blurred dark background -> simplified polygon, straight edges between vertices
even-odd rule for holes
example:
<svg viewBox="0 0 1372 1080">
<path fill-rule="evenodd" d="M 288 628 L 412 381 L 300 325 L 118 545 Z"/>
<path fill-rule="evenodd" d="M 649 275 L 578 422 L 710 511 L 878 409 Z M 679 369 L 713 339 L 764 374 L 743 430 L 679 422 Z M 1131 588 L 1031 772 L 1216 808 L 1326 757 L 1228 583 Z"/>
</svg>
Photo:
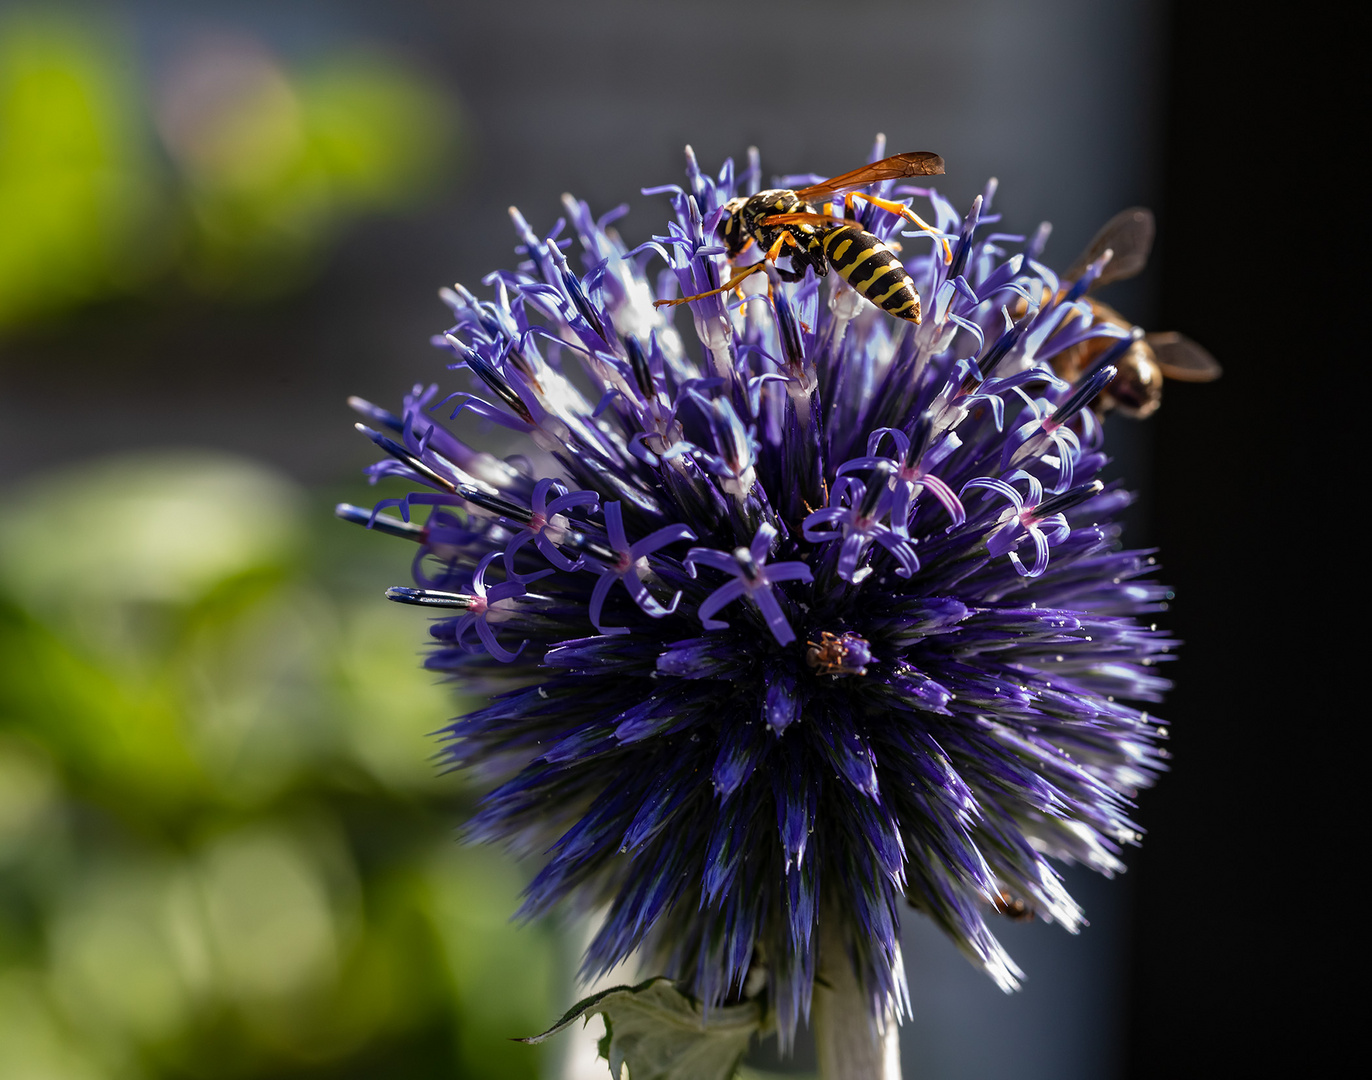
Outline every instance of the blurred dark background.
<svg viewBox="0 0 1372 1080">
<path fill-rule="evenodd" d="M 1178 597 L 1168 622 L 1186 641 L 1167 708 L 1176 767 L 1141 803 L 1148 839 L 1116 882 L 1067 872 L 1092 925 L 1076 939 L 1044 925 L 1006 927 L 1007 946 L 1028 975 L 1024 992 L 1007 998 L 917 919 L 905 934 L 915 1018 L 901 1033 L 909 1078 L 1251 1075 L 1300 1040 L 1271 1017 L 1319 997 L 1331 928 L 1297 931 L 1337 789 L 1355 785 L 1354 762 L 1329 761 L 1342 711 L 1326 705 L 1340 646 L 1301 541 L 1327 535 L 1310 515 L 1317 477 L 1315 395 L 1331 388 L 1313 366 L 1346 344 L 1342 322 L 1313 291 L 1317 280 L 1359 291 L 1321 235 L 1337 225 L 1341 175 L 1309 142 L 1317 67 L 1292 39 L 1236 27 L 1222 6 L 1141 0 L 793 3 L 317 2 L 131 2 L 96 5 L 0 3 L 0 901 L 0 1076 L 69 1077 L 569 1076 L 566 1063 L 506 1040 L 541 1028 L 572 1000 L 570 927 L 509 927 L 522 869 L 451 841 L 474 796 L 459 779 L 433 777 L 426 737 L 456 706 L 416 668 L 423 623 L 379 598 L 408 572 L 390 545 L 331 521 L 333 501 L 370 499 L 358 472 L 373 453 L 351 430 L 348 393 L 392 404 L 411 383 L 447 377 L 427 337 L 447 324 L 435 290 L 513 263 L 510 203 L 547 231 L 567 190 L 603 211 L 628 201 L 631 243 L 661 228 L 661 206 L 638 188 L 678 180 L 688 141 L 709 169 L 758 145 L 766 174 L 843 172 L 863 160 L 879 130 L 892 150 L 936 149 L 949 163 L 941 189 L 961 207 L 994 175 L 1007 232 L 1054 222 L 1047 260 L 1064 267 L 1111 213 L 1140 202 L 1157 210 L 1161 236 L 1149 271 L 1104 297 L 1148 328 L 1186 331 L 1227 367 L 1213 387 L 1173 387 L 1152 422 L 1110 421 L 1119 470 L 1142 492 L 1128 540 L 1158 547 Z"/>
</svg>

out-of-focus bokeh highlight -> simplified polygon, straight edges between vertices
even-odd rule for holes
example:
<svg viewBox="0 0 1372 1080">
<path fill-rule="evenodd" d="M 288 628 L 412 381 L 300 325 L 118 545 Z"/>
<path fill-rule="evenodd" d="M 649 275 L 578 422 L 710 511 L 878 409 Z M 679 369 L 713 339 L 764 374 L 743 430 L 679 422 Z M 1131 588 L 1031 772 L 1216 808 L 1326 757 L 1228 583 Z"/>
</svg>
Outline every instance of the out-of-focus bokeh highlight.
<svg viewBox="0 0 1372 1080">
<path fill-rule="evenodd" d="M 453 825 L 469 808 L 468 790 L 454 777 L 436 781 L 424 733 L 455 708 L 448 690 L 417 673 L 412 619 L 376 601 L 375 580 L 387 572 L 338 537 L 325 504 L 270 470 L 234 457 L 189 452 L 116 458 L 50 473 L 9 494 L 0 523 L 0 1075 L 28 1080 L 115 1077 L 534 1077 L 541 1054 L 508 1039 L 540 1030 L 561 1006 L 551 992 L 559 949 L 548 928 L 511 926 L 519 872 L 497 852 L 453 844 Z"/>
<path fill-rule="evenodd" d="M 0 17 L 0 331 L 104 299 L 155 294 L 166 300 L 186 291 L 219 299 L 250 300 L 274 297 L 308 281 L 338 230 L 359 215 L 406 208 L 427 194 L 455 151 L 453 102 L 393 57 L 365 48 L 336 48 L 299 65 L 288 64 L 250 33 L 205 30 L 182 43 L 155 72 L 140 68 L 137 50 L 116 25 L 29 10 Z"/>
</svg>

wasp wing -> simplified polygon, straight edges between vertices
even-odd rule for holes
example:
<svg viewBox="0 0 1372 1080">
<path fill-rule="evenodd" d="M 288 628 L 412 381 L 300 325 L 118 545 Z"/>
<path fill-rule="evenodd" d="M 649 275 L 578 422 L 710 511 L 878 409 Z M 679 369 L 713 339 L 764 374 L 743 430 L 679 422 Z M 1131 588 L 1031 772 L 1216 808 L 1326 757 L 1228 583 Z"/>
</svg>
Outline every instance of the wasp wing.
<svg viewBox="0 0 1372 1080">
<path fill-rule="evenodd" d="M 1176 332 L 1147 333 L 1144 340 L 1152 350 L 1160 369 L 1167 378 L 1188 382 L 1210 382 L 1220 377 L 1222 370 L 1220 365 L 1208 351 L 1188 337 Z"/>
<path fill-rule="evenodd" d="M 1061 278 L 1065 281 L 1076 281 L 1084 274 L 1088 266 L 1102 256 L 1107 249 L 1113 252 L 1112 258 L 1092 287 L 1098 287 L 1134 276 L 1144 269 L 1152 247 L 1156 230 L 1154 215 L 1147 208 L 1135 207 L 1119 212 L 1100 229 L 1087 247 Z"/>
<path fill-rule="evenodd" d="M 765 226 L 804 224 L 829 226 L 836 225 L 853 225 L 861 228 L 861 224 L 852 219 L 810 212 L 794 212 L 767 216 L 759 220 L 759 224 Z"/>
<path fill-rule="evenodd" d="M 944 174 L 944 161 L 940 155 L 930 152 L 907 152 L 889 157 L 795 192 L 804 202 L 883 181 L 918 176 Z"/>
</svg>

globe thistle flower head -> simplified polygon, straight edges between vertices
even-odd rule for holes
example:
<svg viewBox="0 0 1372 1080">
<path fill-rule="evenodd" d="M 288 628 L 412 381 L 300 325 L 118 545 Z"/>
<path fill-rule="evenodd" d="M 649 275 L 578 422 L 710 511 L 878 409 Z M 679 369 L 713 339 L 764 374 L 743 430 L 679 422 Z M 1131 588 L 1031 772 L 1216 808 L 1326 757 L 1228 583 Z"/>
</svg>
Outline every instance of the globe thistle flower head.
<svg viewBox="0 0 1372 1080">
<path fill-rule="evenodd" d="M 1048 366 L 1053 354 L 1094 337 L 1130 344 L 1129 332 L 1097 319 L 1083 294 L 1104 260 L 1066 284 L 1038 260 L 1046 231 L 1025 238 L 995 231 L 994 181 L 963 215 L 933 189 L 875 188 L 885 198 L 916 196 L 931 203 L 935 242 L 886 209 L 860 201 L 859 224 L 900 251 L 925 307 L 919 324 L 882 313 L 835 274 L 755 274 L 740 290 L 690 299 L 687 334 L 653 300 L 713 291 L 731 272 L 720 237 L 731 200 L 760 188 L 759 162 L 707 176 L 688 152 L 687 184 L 654 189 L 672 208 L 664 233 L 633 250 L 583 203 L 564 196 L 565 216 L 543 235 L 512 209 L 523 262 L 485 278 L 486 300 L 459 286 L 443 292 L 455 325 L 435 339 L 466 386 L 450 394 L 417 387 L 397 413 L 354 401 L 384 458 L 370 473 L 408 483 L 411 493 L 340 514 L 416 543 L 414 582 L 387 595 L 434 610 L 427 667 L 490 694 L 489 702 L 447 727 L 444 758 L 489 785 L 468 833 L 539 861 L 521 913 L 534 917 L 563 904 L 606 913 L 584 961 L 586 974 L 602 973 L 632 954 L 715 1005 L 763 982 L 785 1043 L 810 1008 L 820 919 L 833 920 L 875 1015 L 905 1007 L 898 924 L 905 901 L 927 914 L 1006 990 L 1021 975 L 990 927 L 1012 902 L 1075 932 L 1083 920 L 1051 860 L 1117 873 L 1120 847 L 1138 838 L 1129 800 L 1161 767 L 1157 722 L 1141 709 L 1167 686 L 1151 669 L 1174 643 L 1148 623 L 1165 598 L 1148 553 L 1122 549 L 1114 519 L 1129 495 L 1096 479 L 1106 460 L 1091 403 L 1113 376 L 1117 347 L 1072 384 Z M 467 442 L 494 422 L 523 438 L 523 452 L 502 459 Z"/>
</svg>

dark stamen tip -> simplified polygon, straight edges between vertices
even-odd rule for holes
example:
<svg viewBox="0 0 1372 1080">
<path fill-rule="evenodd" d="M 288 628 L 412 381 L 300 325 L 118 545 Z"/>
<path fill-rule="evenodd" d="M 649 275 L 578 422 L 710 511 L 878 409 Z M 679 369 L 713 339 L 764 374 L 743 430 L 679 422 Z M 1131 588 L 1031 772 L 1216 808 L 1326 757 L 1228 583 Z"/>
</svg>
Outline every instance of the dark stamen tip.
<svg viewBox="0 0 1372 1080">
<path fill-rule="evenodd" d="M 1100 493 L 1105 485 L 1098 479 L 1087 484 L 1079 485 L 1064 492 L 1049 496 L 1038 505 L 1035 512 L 1037 516 L 1046 516 L 1064 511 L 1080 504 Z"/>
<path fill-rule="evenodd" d="M 347 403 L 354 411 L 398 432 L 403 431 L 404 424 L 401 418 L 365 399 L 354 395 L 347 398 Z"/>
<path fill-rule="evenodd" d="M 427 534 L 427 528 L 414 522 L 407 522 L 389 515 L 375 514 L 370 510 L 347 503 L 340 503 L 335 508 L 336 517 L 382 533 L 422 542 Z"/>
<path fill-rule="evenodd" d="M 363 424 L 357 423 L 354 427 L 387 453 L 436 486 L 451 492 L 456 492 L 457 488 L 453 481 L 434 470 L 400 444 Z"/>
<path fill-rule="evenodd" d="M 386 589 L 385 598 L 395 602 L 419 606 L 438 607 L 446 607 L 466 609 L 471 607 L 474 598 L 468 595 L 397 586 Z"/>
</svg>

